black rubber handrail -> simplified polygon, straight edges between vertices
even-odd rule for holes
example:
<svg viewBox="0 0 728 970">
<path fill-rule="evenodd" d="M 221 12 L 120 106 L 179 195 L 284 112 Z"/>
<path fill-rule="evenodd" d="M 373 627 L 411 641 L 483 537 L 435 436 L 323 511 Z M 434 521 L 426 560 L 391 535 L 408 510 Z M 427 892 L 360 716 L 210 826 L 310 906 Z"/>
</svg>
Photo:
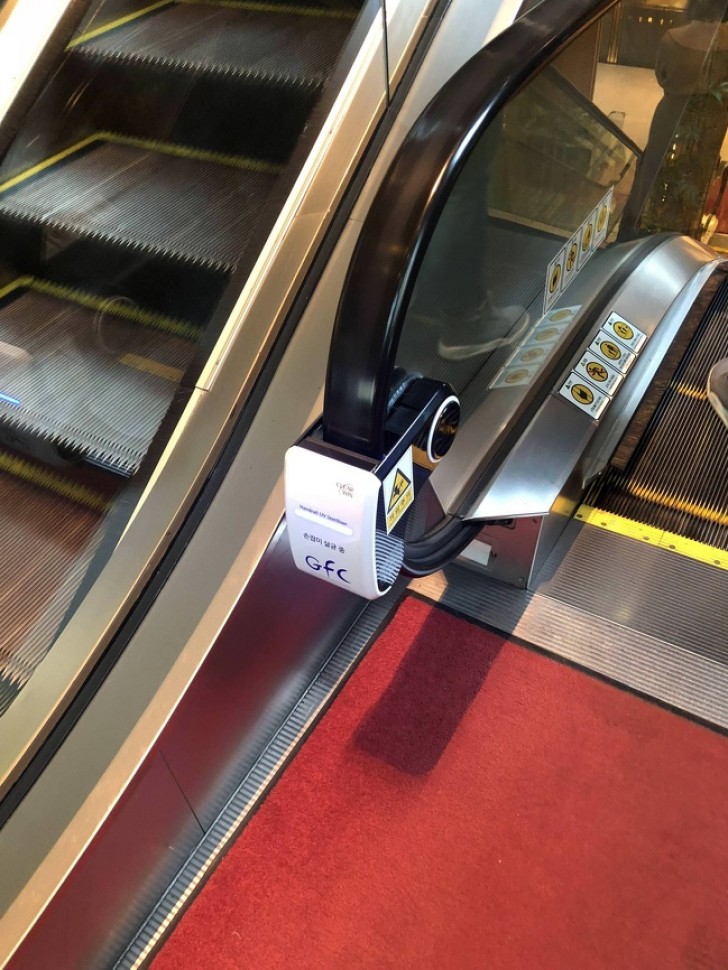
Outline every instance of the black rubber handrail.
<svg viewBox="0 0 728 970">
<path fill-rule="evenodd" d="M 380 188 L 365 221 L 348 272 L 334 327 L 325 391 L 323 433 L 326 442 L 377 459 L 384 453 L 384 428 L 394 361 L 405 316 L 422 261 L 445 203 L 469 155 L 484 132 L 508 102 L 574 38 L 592 25 L 619 0 L 546 0 L 512 25 L 468 61 L 446 84 L 425 109 L 400 148 Z"/>
</svg>

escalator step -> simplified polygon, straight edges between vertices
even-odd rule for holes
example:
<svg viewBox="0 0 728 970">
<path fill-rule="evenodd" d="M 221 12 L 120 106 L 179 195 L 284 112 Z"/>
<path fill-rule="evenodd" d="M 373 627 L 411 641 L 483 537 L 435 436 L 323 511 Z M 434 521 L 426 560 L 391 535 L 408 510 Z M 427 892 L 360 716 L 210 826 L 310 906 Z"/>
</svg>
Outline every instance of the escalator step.
<svg viewBox="0 0 728 970">
<path fill-rule="evenodd" d="M 86 40 L 82 37 L 73 44 L 76 52 L 88 58 L 147 65 L 190 73 L 262 80 L 290 87 L 321 87 L 327 80 L 350 29 L 354 14 L 350 11 L 311 9 L 251 3 L 220 5 L 187 2 L 166 6 Z"/>
<path fill-rule="evenodd" d="M 722 550 L 728 550 L 728 441 L 725 428 L 708 401 L 705 388 L 708 373 L 715 362 L 728 356 L 728 284 L 724 283 L 708 311 L 625 470 L 612 469 L 589 502 L 598 508 Z"/>
<path fill-rule="evenodd" d="M 243 160 L 211 161 L 207 154 L 145 143 L 104 134 L 78 144 L 80 148 L 56 164 L 33 170 L 26 179 L 16 178 L 0 189 L 0 216 L 149 254 L 216 270 L 232 271 L 252 233 L 259 212 L 276 179 L 274 167 Z"/>
<path fill-rule="evenodd" d="M 5 441 L 36 454 L 50 443 L 56 449 L 122 475 L 136 472 L 155 432 L 170 405 L 179 382 L 194 352 L 194 344 L 164 331 L 139 325 L 114 312 L 113 304 L 96 310 L 71 300 L 21 287 L 0 310 L 0 426 Z"/>
<path fill-rule="evenodd" d="M 80 582 L 96 547 L 100 517 L 106 506 L 105 499 L 91 490 L 4 451 L 0 451 L 0 714 L 5 712 L 46 654 L 70 601 Z"/>
</svg>

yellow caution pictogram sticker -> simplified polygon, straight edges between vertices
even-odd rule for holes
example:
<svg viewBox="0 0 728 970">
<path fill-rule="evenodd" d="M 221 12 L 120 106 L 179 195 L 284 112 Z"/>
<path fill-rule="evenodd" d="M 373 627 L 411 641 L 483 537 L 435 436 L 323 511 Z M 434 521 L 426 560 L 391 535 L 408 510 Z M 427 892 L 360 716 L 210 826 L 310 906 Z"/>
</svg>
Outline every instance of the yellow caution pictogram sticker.
<svg viewBox="0 0 728 970">
<path fill-rule="evenodd" d="M 592 379 L 599 382 L 605 382 L 608 378 L 609 374 L 605 367 L 596 361 L 590 361 L 586 367 L 587 372 Z"/>
<path fill-rule="evenodd" d="M 553 269 L 551 277 L 549 284 L 549 291 L 552 295 L 558 288 L 560 283 L 561 275 L 561 265 L 557 264 Z"/>
<path fill-rule="evenodd" d="M 398 522 L 414 500 L 412 453 L 410 449 L 400 461 L 397 466 L 386 478 L 384 484 L 384 500 L 386 504 L 386 528 L 388 533 L 392 531 Z"/>
<path fill-rule="evenodd" d="M 632 340 L 634 337 L 634 330 L 624 321 L 620 320 L 613 323 L 613 328 L 617 336 L 627 340 Z"/>
<path fill-rule="evenodd" d="M 600 209 L 597 221 L 597 232 L 600 233 L 605 229 L 606 223 L 609 211 L 609 207 L 605 204 L 603 204 Z"/>
<path fill-rule="evenodd" d="M 396 474 L 389 501 L 388 510 L 388 514 L 391 513 L 405 493 L 407 488 L 411 485 L 411 481 L 398 469 Z"/>
<path fill-rule="evenodd" d="M 529 348 L 521 354 L 520 360 L 525 363 L 531 363 L 541 359 L 544 357 L 545 353 L 544 349 L 539 347 L 535 347 L 533 348 Z"/>
<path fill-rule="evenodd" d="M 600 349 L 606 357 L 612 360 L 617 360 L 622 356 L 622 352 L 616 344 L 606 340 L 601 342 Z"/>
<path fill-rule="evenodd" d="M 556 323 L 570 320 L 574 316 L 575 308 L 562 308 L 564 309 L 553 310 L 548 316 L 548 318 L 551 322 Z"/>
<path fill-rule="evenodd" d="M 590 405 L 594 399 L 594 394 L 592 390 L 584 384 L 578 383 L 571 386 L 571 394 L 578 403 L 582 405 Z"/>
<path fill-rule="evenodd" d="M 572 272 L 575 266 L 578 254 L 578 247 L 576 243 L 572 243 L 569 247 L 566 257 L 565 268 L 568 273 Z"/>
<path fill-rule="evenodd" d="M 519 384 L 528 378 L 530 372 L 526 369 L 518 369 L 507 374 L 504 379 L 505 383 L 510 384 Z"/>
<path fill-rule="evenodd" d="M 586 227 L 583 234 L 581 246 L 582 252 L 586 252 L 590 249 L 593 235 L 593 223 L 589 223 Z"/>
</svg>

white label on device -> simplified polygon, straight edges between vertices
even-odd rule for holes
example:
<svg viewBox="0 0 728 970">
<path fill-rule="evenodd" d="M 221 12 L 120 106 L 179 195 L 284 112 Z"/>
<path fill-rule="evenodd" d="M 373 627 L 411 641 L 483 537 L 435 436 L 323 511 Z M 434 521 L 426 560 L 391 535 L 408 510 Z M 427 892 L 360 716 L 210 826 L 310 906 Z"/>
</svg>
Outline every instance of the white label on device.
<svg viewBox="0 0 728 970">
<path fill-rule="evenodd" d="M 288 537 L 296 566 L 304 573 L 369 599 L 376 599 L 388 590 L 379 588 L 376 572 L 375 545 L 376 518 L 381 484 L 373 473 L 295 445 L 286 452 L 285 469 L 286 513 Z"/>
</svg>

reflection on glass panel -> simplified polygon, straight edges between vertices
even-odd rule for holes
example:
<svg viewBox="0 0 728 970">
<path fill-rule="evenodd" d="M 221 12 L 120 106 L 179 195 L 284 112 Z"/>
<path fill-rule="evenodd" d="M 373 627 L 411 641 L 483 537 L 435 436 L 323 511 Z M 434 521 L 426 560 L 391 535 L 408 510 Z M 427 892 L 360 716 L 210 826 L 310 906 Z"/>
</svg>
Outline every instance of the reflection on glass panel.
<svg viewBox="0 0 728 970">
<path fill-rule="evenodd" d="M 569 273 L 580 260 L 580 229 L 602 207 L 600 230 L 593 229 L 588 251 L 612 236 L 633 180 L 638 150 L 570 79 L 581 80 L 584 74 L 571 51 L 529 83 L 505 108 L 475 146 L 449 198 L 424 259 L 403 332 L 398 363 L 407 370 L 424 372 L 450 382 L 461 394 L 477 375 L 478 395 L 493 383 L 506 359 L 532 343 L 538 346 L 526 359 L 526 376 L 533 377 L 535 360 L 545 361 L 550 329 L 544 325 L 544 297 L 547 274 L 555 258 L 571 243 L 575 246 Z"/>
<path fill-rule="evenodd" d="M 45 654 L 77 598 L 84 573 L 101 542 L 106 555 L 125 524 L 119 500 L 129 482 L 146 476 L 170 431 L 208 348 L 223 324 L 276 212 L 265 207 L 290 161 L 355 22 L 360 3 L 250 4 L 227 0 L 106 0 L 86 3 L 75 33 L 17 134 L 6 145 L 0 168 L 0 585 L 0 713 L 7 707 Z"/>
<path fill-rule="evenodd" d="M 603 110 L 618 119 L 625 132 L 645 149 L 623 220 L 621 238 L 629 239 L 647 232 L 675 231 L 711 241 L 716 230 L 726 232 L 728 225 L 721 213 L 725 186 L 721 179 L 728 157 L 726 138 L 726 87 L 728 83 L 728 30 L 725 0 L 693 0 L 689 3 L 654 5 L 641 12 L 632 3 L 617 20 L 615 55 L 598 65 L 595 99 Z M 636 61 L 633 53 L 641 36 L 649 36 L 650 59 Z"/>
<path fill-rule="evenodd" d="M 655 232 L 680 231 L 698 238 L 706 233 L 706 205 L 720 206 L 718 187 L 726 125 L 726 92 L 728 88 L 728 29 L 725 0 L 695 0 L 691 3 L 652 5 L 639 30 L 651 30 L 658 58 L 654 69 L 634 66 L 624 54 L 636 14 L 636 4 L 618 3 L 594 26 L 580 35 L 509 103 L 476 145 L 453 189 L 424 259 L 406 319 L 397 364 L 445 380 L 477 405 L 490 393 L 509 387 L 516 405 L 578 315 L 567 290 L 591 256 L 611 245 Z"/>
</svg>

